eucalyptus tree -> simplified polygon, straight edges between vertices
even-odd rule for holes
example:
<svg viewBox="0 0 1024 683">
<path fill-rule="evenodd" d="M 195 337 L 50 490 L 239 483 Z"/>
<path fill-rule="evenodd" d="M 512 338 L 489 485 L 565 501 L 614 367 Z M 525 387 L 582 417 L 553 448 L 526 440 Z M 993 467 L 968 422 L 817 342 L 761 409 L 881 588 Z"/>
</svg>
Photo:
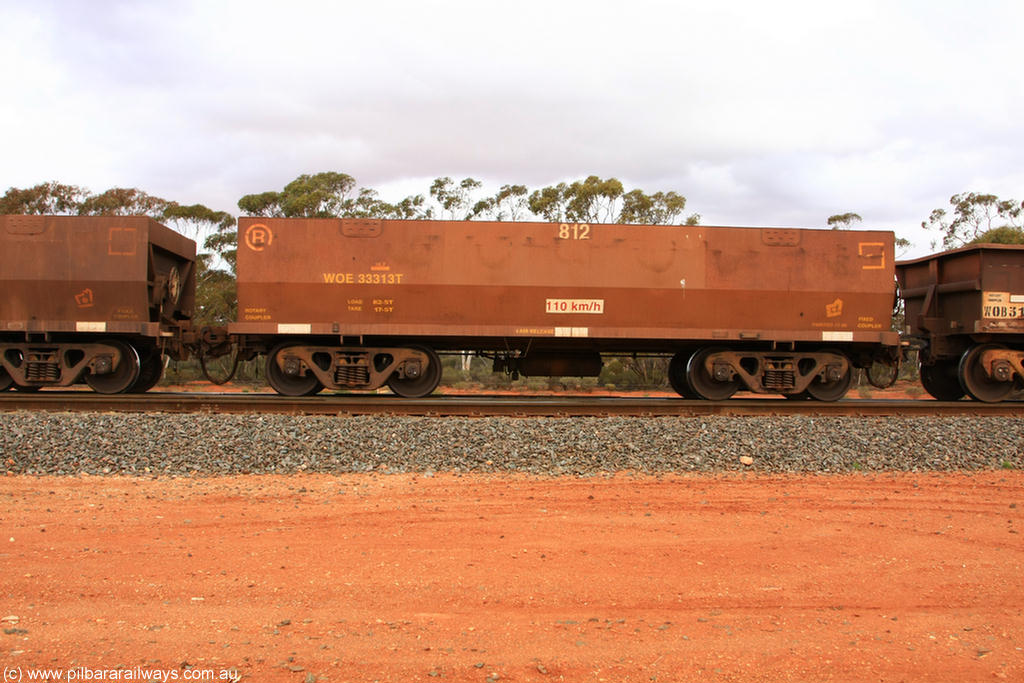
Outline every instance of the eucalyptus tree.
<svg viewBox="0 0 1024 683">
<path fill-rule="evenodd" d="M 1024 231 L 1024 203 L 1013 199 L 1002 200 L 997 195 L 969 192 L 952 195 L 949 202 L 952 207 L 952 214 L 942 207 L 932 211 L 928 219 L 921 224 L 923 228 L 940 232 L 943 248 L 954 248 L 977 240 L 986 234 L 998 234 L 1004 237 L 1013 235 L 1013 231 Z M 1002 228 L 1008 229 L 998 233 L 990 232 Z"/>
</svg>

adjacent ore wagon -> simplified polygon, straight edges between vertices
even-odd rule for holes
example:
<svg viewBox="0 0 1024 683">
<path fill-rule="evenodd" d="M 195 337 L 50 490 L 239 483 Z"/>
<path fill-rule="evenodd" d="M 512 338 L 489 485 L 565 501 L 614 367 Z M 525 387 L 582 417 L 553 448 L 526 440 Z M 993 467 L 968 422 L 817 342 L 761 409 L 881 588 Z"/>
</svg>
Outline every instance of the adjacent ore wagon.
<svg viewBox="0 0 1024 683">
<path fill-rule="evenodd" d="M 956 400 L 967 394 L 979 401 L 997 402 L 1024 386 L 1024 246 L 1012 245 L 980 244 L 896 264 L 900 293 L 905 302 L 906 334 L 920 345 L 920 372 L 922 385 L 934 397 L 941 400 Z"/>
<path fill-rule="evenodd" d="M 186 353 L 181 344 L 194 307 L 196 243 L 146 217 L 65 217 L 25 215 L 0 217 L 0 389 L 34 390 L 48 386 L 67 386 L 82 380 L 99 393 L 143 392 L 158 382 L 163 370 L 161 352 L 180 357 Z"/>
<path fill-rule="evenodd" d="M 889 232 L 542 223 L 241 218 L 238 229 L 238 321 L 229 328 L 247 356 L 268 353 L 267 378 L 275 390 L 288 395 L 312 394 L 324 387 L 374 389 L 385 384 L 402 396 L 428 395 L 441 379 L 438 351 L 473 351 L 493 360 L 495 370 L 524 375 L 597 376 L 604 353 L 669 355 L 671 385 L 684 396 L 724 400 L 740 389 L 835 401 L 848 391 L 855 367 L 894 362 L 899 352 L 898 336 L 890 330 L 894 293 L 893 234 Z"/>
</svg>

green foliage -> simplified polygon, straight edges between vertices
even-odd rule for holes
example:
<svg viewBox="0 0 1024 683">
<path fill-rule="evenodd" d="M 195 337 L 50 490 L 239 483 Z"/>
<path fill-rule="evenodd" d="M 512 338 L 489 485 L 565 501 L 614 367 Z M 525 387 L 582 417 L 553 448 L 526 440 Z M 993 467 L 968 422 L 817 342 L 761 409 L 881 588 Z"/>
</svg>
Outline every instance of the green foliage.
<svg viewBox="0 0 1024 683">
<path fill-rule="evenodd" d="M 284 217 L 331 217 L 339 215 L 349 203 L 348 194 L 355 186 L 355 179 L 344 173 L 324 172 L 313 175 L 302 175 L 289 183 L 281 194 L 280 204 Z"/>
<path fill-rule="evenodd" d="M 83 200 L 89 193 L 81 187 L 66 185 L 52 181 L 24 189 L 11 187 L 0 200 L 0 214 L 72 215 L 76 215 Z"/>
<path fill-rule="evenodd" d="M 507 184 L 502 186 L 495 195 L 478 201 L 474 206 L 471 213 L 472 217 L 500 221 L 517 221 L 528 211 L 527 198 L 528 189 L 523 185 L 511 185 Z"/>
<path fill-rule="evenodd" d="M 668 225 L 675 224 L 678 218 L 684 211 L 686 203 L 686 198 L 672 191 L 666 192 L 657 192 L 652 195 L 648 195 L 639 189 L 635 189 L 623 195 L 623 203 L 620 215 L 616 222 L 628 224 L 639 224 Z M 698 225 L 700 218 L 699 214 L 692 214 L 685 219 L 685 225 Z"/>
<path fill-rule="evenodd" d="M 472 200 L 470 196 L 471 192 L 482 187 L 482 182 L 467 177 L 457 184 L 449 177 L 439 177 L 434 181 L 429 190 L 430 195 L 435 199 L 444 212 L 443 218 L 454 220 L 467 220 L 474 217 L 475 205 L 471 207 Z"/>
<path fill-rule="evenodd" d="M 528 207 L 531 212 L 550 222 L 560 222 L 565 220 L 565 192 L 567 187 L 564 182 L 554 186 L 545 187 L 530 194 L 528 202 Z"/>
<path fill-rule="evenodd" d="M 230 272 L 234 272 L 237 249 L 236 219 L 226 212 L 213 210 L 201 204 L 183 205 L 169 201 L 157 219 L 180 233 L 199 241 L 206 235 L 201 244 L 210 253 L 218 255 L 227 265 Z"/>
<path fill-rule="evenodd" d="M 237 205 L 245 215 L 263 217 L 279 217 L 283 216 L 280 206 L 281 200 L 281 193 L 269 191 L 261 193 L 245 195 L 238 201 Z"/>
<path fill-rule="evenodd" d="M 617 179 L 613 178 L 603 180 L 596 176 L 590 176 L 584 180 L 574 182 L 568 186 L 565 195 L 567 201 L 566 210 L 567 220 L 571 222 L 588 223 L 615 222 L 619 200 L 624 192 L 623 184 Z"/>
<path fill-rule="evenodd" d="M 952 216 L 943 208 L 934 209 L 927 220 L 921 223 L 923 228 L 938 231 L 942 238 L 942 246 L 947 249 L 958 247 L 973 242 L 982 235 L 995 229 L 1005 227 L 1020 230 L 1024 227 L 1024 203 L 1012 199 L 1002 200 L 995 195 L 968 192 L 954 195 L 949 199 L 953 209 Z"/>
<path fill-rule="evenodd" d="M 605 359 L 605 363 L 599 378 L 557 377 L 522 377 L 516 381 L 506 374 L 492 372 L 491 360 L 473 357 L 469 371 L 461 369 L 458 357 L 448 357 L 443 362 L 445 369 L 444 380 L 447 385 L 463 388 L 504 389 L 549 389 L 557 391 L 588 389 L 602 387 L 613 389 L 653 389 L 667 386 L 665 371 L 668 362 L 664 359 L 656 358 L 609 357 Z"/>
<path fill-rule="evenodd" d="M 614 178 L 603 180 L 597 176 L 590 176 L 584 180 L 568 184 L 562 183 L 537 190 L 529 195 L 528 206 L 531 212 L 551 222 L 650 224 L 674 224 L 685 209 L 686 198 L 674 192 L 659 192 L 649 195 L 638 188 L 625 193 L 622 183 Z M 685 219 L 686 225 L 698 225 L 700 218 L 699 214 L 692 214 Z"/>
<path fill-rule="evenodd" d="M 397 204 L 390 204 L 379 199 L 376 190 L 361 188 L 353 195 L 356 184 L 355 179 L 347 174 L 336 172 L 322 172 L 312 175 L 304 174 L 287 184 L 280 192 L 270 191 L 243 196 L 238 202 L 239 207 L 245 215 L 265 217 L 291 217 L 324 218 L 340 217 L 355 218 L 394 218 L 411 219 L 423 217 L 424 198 L 418 195 L 406 198 Z"/>
<path fill-rule="evenodd" d="M 529 209 L 552 222 L 595 223 L 606 222 L 614 222 L 619 213 L 618 209 L 624 190 L 622 183 L 613 177 L 605 180 L 593 175 L 581 181 L 576 181 L 570 184 L 563 183 L 536 191 L 529 196 Z"/>
<path fill-rule="evenodd" d="M 448 176 L 435 178 L 426 195 L 433 200 L 430 207 L 422 194 L 410 196 L 394 204 L 380 199 L 376 191 L 368 188 L 355 191 L 355 180 L 345 173 L 325 172 L 312 175 L 301 175 L 279 192 L 271 191 L 246 195 L 239 200 L 238 206 L 246 215 L 272 217 L 316 217 L 474 220 L 514 221 L 537 217 L 553 222 L 656 224 L 674 224 L 681 221 L 688 225 L 699 225 L 700 216 L 695 214 L 682 218 L 686 198 L 672 191 L 649 194 L 637 188 L 626 193 L 621 182 L 615 178 L 603 179 L 593 175 L 582 180 L 545 187 L 531 193 L 525 185 L 505 184 L 492 196 L 476 199 L 473 194 L 484 185 L 470 176 L 457 182 Z"/>
<path fill-rule="evenodd" d="M 230 272 L 234 274 L 237 261 L 237 232 L 231 229 L 211 233 L 205 240 L 203 246 L 208 252 L 216 254 L 226 263 Z"/>
<path fill-rule="evenodd" d="M 344 211 L 349 217 L 358 218 L 374 218 L 383 217 L 389 215 L 393 209 L 392 205 L 386 203 L 378 198 L 378 193 L 374 190 L 367 188 L 361 188 L 356 198 L 351 201 L 346 203 Z"/>
<path fill-rule="evenodd" d="M 224 325 L 235 320 L 237 311 L 237 290 L 235 277 L 225 270 L 210 268 L 211 256 L 207 254 L 199 254 L 196 261 L 196 302 L 194 320 L 200 325 Z"/>
<path fill-rule="evenodd" d="M 405 198 L 397 203 L 392 205 L 385 205 L 390 207 L 389 217 L 407 220 L 416 219 L 424 217 L 424 197 L 421 195 L 414 195 Z"/>
<path fill-rule="evenodd" d="M 667 388 L 667 358 L 607 357 L 599 378 L 557 377 L 521 377 L 515 380 L 503 373 L 493 373 L 490 359 L 472 356 L 468 371 L 464 368 L 462 355 L 447 355 L 442 357 L 443 374 L 442 381 L 445 386 L 461 389 L 486 390 L 535 390 L 576 391 L 603 388 L 610 390 L 647 390 Z"/>
<path fill-rule="evenodd" d="M 667 359 L 624 356 L 606 358 L 605 362 L 598 380 L 598 385 L 621 389 L 650 389 L 665 388 L 667 384 Z"/>
<path fill-rule="evenodd" d="M 226 212 L 213 210 L 201 204 L 183 205 L 173 202 L 168 202 L 161 215 L 162 222 L 173 224 L 180 222 L 202 223 L 219 230 L 225 230 L 235 227 L 235 218 Z"/>
<path fill-rule="evenodd" d="M 1024 229 L 1019 227 L 1007 226 L 1004 226 L 988 230 L 981 234 L 970 242 L 972 244 L 1024 244 Z"/>
<path fill-rule="evenodd" d="M 553 222 L 656 224 L 674 224 L 681 221 L 688 225 L 699 225 L 700 216 L 695 213 L 682 219 L 686 198 L 673 191 L 648 194 L 637 188 L 626 193 L 621 182 L 615 178 L 603 179 L 593 175 L 582 180 L 545 187 L 531 193 L 525 185 L 505 184 L 492 196 L 476 199 L 473 194 L 484 185 L 470 176 L 457 182 L 448 176 L 435 178 L 426 194 L 434 201 L 428 206 L 423 194 L 410 196 L 394 204 L 381 200 L 375 190 L 363 188 L 353 194 L 356 180 L 344 173 L 328 172 L 298 177 L 279 192 L 272 191 L 246 195 L 237 204 L 246 215 L 273 217 L 347 217 L 368 218 L 474 220 L 514 221 L 538 217 Z"/>
<path fill-rule="evenodd" d="M 167 200 L 156 197 L 134 188 L 112 188 L 102 193 L 89 196 L 82 201 L 78 211 L 79 215 L 109 216 L 114 215 L 141 215 L 153 217 L 154 219 L 161 218 L 170 204 Z"/>
<path fill-rule="evenodd" d="M 862 222 L 862 218 L 858 213 L 849 212 L 830 216 L 827 220 L 827 224 L 834 230 L 850 229 L 856 223 Z"/>
<path fill-rule="evenodd" d="M 345 173 L 331 172 L 323 172 L 312 175 L 303 174 L 287 184 L 281 192 L 271 191 L 247 195 L 241 198 L 238 203 L 239 208 L 248 215 L 268 217 L 333 217 L 341 215 L 346 205 L 351 203 L 349 194 L 355 186 L 355 179 Z"/>
</svg>

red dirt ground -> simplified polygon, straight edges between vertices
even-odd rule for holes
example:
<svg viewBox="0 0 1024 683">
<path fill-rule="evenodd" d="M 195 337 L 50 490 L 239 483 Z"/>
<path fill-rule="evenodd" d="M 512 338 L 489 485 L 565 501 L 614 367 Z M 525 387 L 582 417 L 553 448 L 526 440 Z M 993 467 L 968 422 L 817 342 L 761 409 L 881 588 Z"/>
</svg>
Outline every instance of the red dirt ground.
<svg viewBox="0 0 1024 683">
<path fill-rule="evenodd" d="M 237 673 L 246 681 L 899 681 L 1024 681 L 1024 542 L 1024 472 L 1010 471 L 964 475 L 726 476 L 544 478 L 479 475 L 322 475 L 160 479 L 0 477 L 1 658 L 8 681 L 44 668 L 61 668 L 87 680 L 222 680 Z"/>
</svg>

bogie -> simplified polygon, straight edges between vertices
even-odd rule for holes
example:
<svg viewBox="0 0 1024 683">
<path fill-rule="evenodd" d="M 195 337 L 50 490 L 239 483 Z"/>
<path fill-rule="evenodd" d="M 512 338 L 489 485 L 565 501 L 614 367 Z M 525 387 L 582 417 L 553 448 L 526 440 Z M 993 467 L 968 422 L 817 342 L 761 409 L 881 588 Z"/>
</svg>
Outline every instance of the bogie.
<svg viewBox="0 0 1024 683">
<path fill-rule="evenodd" d="M 375 347 L 308 345 L 295 342 L 287 342 L 277 346 L 268 354 L 266 370 L 268 382 L 280 394 L 291 396 L 309 396 L 326 388 L 335 391 L 374 390 L 386 385 L 401 396 L 411 398 L 424 396 L 434 391 L 439 384 L 442 370 L 439 358 L 434 350 L 421 346 L 395 347 Z"/>
<path fill-rule="evenodd" d="M 669 382 L 677 392 L 686 397 L 686 391 L 709 400 L 724 400 L 742 389 L 756 393 L 777 393 L 793 399 L 810 398 L 822 401 L 836 401 L 846 395 L 853 380 L 853 365 L 842 351 L 825 348 L 814 352 L 734 350 L 721 347 L 704 347 L 687 357 L 685 375 L 681 371 L 684 354 L 676 354 L 669 365 Z M 686 387 L 680 387 L 682 378 L 686 383 Z"/>
</svg>

